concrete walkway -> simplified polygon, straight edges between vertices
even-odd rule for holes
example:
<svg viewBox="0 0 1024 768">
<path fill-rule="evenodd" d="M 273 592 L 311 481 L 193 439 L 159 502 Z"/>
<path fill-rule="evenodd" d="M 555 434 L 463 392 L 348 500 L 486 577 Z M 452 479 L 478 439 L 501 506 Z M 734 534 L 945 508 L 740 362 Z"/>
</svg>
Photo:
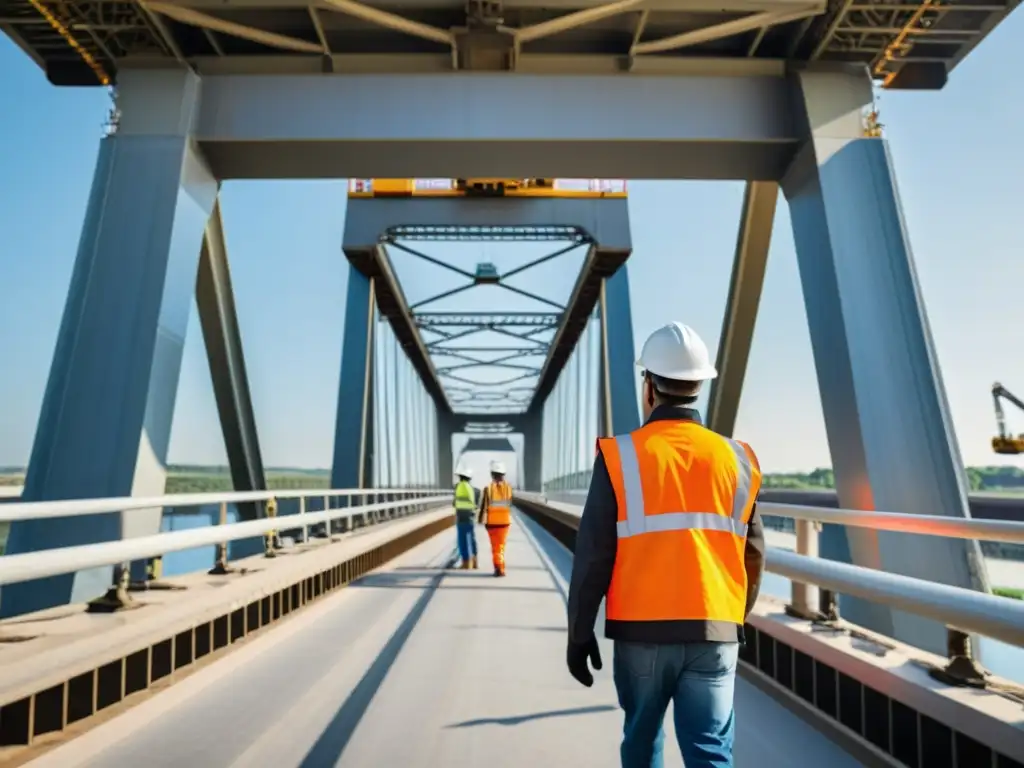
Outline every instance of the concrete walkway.
<svg viewBox="0 0 1024 768">
<path fill-rule="evenodd" d="M 430 540 L 382 569 L 319 603 L 146 702 L 30 764 L 36 766 L 119 768 L 132 765 L 216 768 L 376 768 L 565 767 L 616 768 L 621 718 L 610 676 L 611 646 L 604 643 L 605 669 L 591 690 L 573 681 L 564 667 L 565 591 L 572 556 L 532 522 L 518 515 L 508 541 L 508 577 L 496 580 L 487 567 L 475 572 L 444 571 L 441 567 L 453 552 L 453 530 Z M 808 765 L 851 768 L 860 764 L 742 679 L 737 684 L 737 767 L 772 768 Z M 666 764 L 682 766 L 670 729 Z M 490 557 L 485 531 L 478 529 L 483 566 Z"/>
</svg>

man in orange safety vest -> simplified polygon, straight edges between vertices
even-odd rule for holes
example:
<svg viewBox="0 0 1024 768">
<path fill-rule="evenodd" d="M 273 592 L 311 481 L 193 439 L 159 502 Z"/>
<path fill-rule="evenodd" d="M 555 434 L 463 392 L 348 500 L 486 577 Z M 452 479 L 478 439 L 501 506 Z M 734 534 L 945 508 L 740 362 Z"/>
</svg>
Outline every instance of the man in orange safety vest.
<svg viewBox="0 0 1024 768">
<path fill-rule="evenodd" d="M 505 480 L 506 471 L 503 462 L 495 461 L 490 464 L 492 482 L 483 492 L 480 506 L 479 521 L 485 525 L 491 544 L 494 575 L 498 577 L 505 577 L 505 548 L 511 520 L 512 488 Z"/>
<path fill-rule="evenodd" d="M 673 702 L 675 730 L 686 768 L 732 768 L 735 674 L 744 623 L 758 595 L 764 564 L 764 534 L 755 503 L 762 477 L 756 456 L 749 446 L 706 429 L 693 407 L 703 382 L 717 377 L 706 347 L 694 330 L 676 321 L 656 331 L 645 343 L 638 365 L 643 368 L 644 425 L 631 433 L 599 440 L 590 488 L 577 536 L 568 603 L 569 632 L 567 662 L 571 674 L 586 687 L 594 683 L 587 661 L 602 669 L 594 626 L 602 598 L 606 598 L 605 635 L 614 641 L 613 677 L 625 719 L 620 755 L 623 768 L 661 768 L 663 761 L 663 721 L 669 702 Z"/>
</svg>

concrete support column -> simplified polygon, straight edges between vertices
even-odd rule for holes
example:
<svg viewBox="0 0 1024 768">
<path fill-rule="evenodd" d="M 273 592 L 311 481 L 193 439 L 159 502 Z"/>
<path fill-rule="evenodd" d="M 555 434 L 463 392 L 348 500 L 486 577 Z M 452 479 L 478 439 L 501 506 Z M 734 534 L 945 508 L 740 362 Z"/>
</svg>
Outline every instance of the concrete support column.
<svg viewBox="0 0 1024 768">
<path fill-rule="evenodd" d="M 185 71 L 122 72 L 118 96 L 123 118 L 118 133 L 102 140 L 78 251 L 26 479 L 25 501 L 163 494 L 165 487 L 167 452 L 185 338 L 204 233 L 219 187 L 191 138 L 200 89 L 200 79 Z M 13 523 L 6 551 L 12 554 L 113 540 L 159 532 L 162 509 L 129 512 L 122 527 L 120 514 Z M 110 584 L 111 568 L 100 569 L 4 587 L 0 615 L 9 616 L 100 596 Z"/>
<path fill-rule="evenodd" d="M 817 375 L 841 507 L 964 517 L 969 516 L 963 470 L 907 236 L 887 141 L 863 137 L 862 112 L 871 102 L 871 83 L 865 68 L 804 71 L 795 75 L 809 138 L 783 179 L 783 189 L 789 202 Z M 988 582 L 977 542 L 827 527 L 822 538 L 822 555 L 868 567 L 962 587 L 985 590 Z M 945 654 L 945 631 L 938 623 L 844 596 L 841 612 L 849 619 L 931 651 Z"/>
<path fill-rule="evenodd" d="M 716 360 L 718 375 L 711 383 L 706 422 L 709 428 L 723 435 L 731 436 L 734 429 L 762 291 L 779 189 L 777 182 L 747 182 L 743 203 L 732 275 Z"/>
<path fill-rule="evenodd" d="M 350 265 L 348 281 L 345 324 L 336 422 L 335 443 L 331 477 L 332 488 L 367 488 L 373 486 L 374 476 L 373 392 L 374 380 L 375 306 L 374 281 Z"/>
<path fill-rule="evenodd" d="M 639 372 L 635 365 L 634 344 L 627 268 L 624 264 L 610 277 L 603 281 L 600 300 L 601 334 L 600 410 L 599 417 L 600 433 L 605 436 L 625 434 L 638 428 L 640 424 L 637 396 L 637 384 Z"/>
</svg>

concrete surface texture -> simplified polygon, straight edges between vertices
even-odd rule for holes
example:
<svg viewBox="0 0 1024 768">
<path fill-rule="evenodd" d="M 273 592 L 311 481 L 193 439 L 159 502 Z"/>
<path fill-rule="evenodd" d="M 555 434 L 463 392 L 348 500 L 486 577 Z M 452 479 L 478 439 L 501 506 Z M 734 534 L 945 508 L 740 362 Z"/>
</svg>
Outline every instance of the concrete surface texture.
<svg viewBox="0 0 1024 768">
<path fill-rule="evenodd" d="M 605 666 L 591 690 L 578 685 L 564 668 L 565 597 L 572 556 L 531 521 L 517 514 L 508 542 L 508 576 L 500 580 L 490 575 L 487 536 L 479 529 L 482 567 L 479 571 L 443 571 L 454 550 L 454 531 L 445 532 L 197 673 L 116 718 L 30 763 L 34 768 L 201 766 L 205 768 L 366 768 L 370 766 L 521 768 L 525 765 L 617 767 L 621 718 L 610 673 L 611 645 L 602 640 Z M 738 729 L 734 760 L 740 768 L 827 765 L 831 768 L 852 768 L 860 763 L 745 681 L 737 680 Z M 668 717 L 667 766 L 682 766 Z"/>
</svg>

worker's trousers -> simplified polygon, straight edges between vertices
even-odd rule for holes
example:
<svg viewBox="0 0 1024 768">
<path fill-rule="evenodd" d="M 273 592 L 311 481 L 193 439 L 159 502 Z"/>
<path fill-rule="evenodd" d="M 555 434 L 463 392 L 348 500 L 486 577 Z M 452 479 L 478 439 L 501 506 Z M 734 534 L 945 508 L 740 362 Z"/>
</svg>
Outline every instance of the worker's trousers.
<svg viewBox="0 0 1024 768">
<path fill-rule="evenodd" d="M 472 515 L 467 517 L 457 516 L 456 523 L 457 543 L 459 555 L 463 562 L 468 562 L 471 557 L 477 556 L 477 545 L 474 522 Z"/>
<path fill-rule="evenodd" d="M 655 645 L 616 641 L 614 646 L 613 675 L 620 704 L 625 714 L 624 731 L 620 751 L 622 768 L 662 768 L 664 740 L 663 722 L 669 702 L 673 703 L 675 731 L 686 768 L 732 768 L 734 728 L 734 689 L 739 643 L 698 642 L 672 645 Z"/>
<path fill-rule="evenodd" d="M 491 545 L 493 566 L 497 572 L 504 573 L 505 569 L 505 549 L 510 525 L 492 526 L 488 525 L 487 530 Z"/>
</svg>

